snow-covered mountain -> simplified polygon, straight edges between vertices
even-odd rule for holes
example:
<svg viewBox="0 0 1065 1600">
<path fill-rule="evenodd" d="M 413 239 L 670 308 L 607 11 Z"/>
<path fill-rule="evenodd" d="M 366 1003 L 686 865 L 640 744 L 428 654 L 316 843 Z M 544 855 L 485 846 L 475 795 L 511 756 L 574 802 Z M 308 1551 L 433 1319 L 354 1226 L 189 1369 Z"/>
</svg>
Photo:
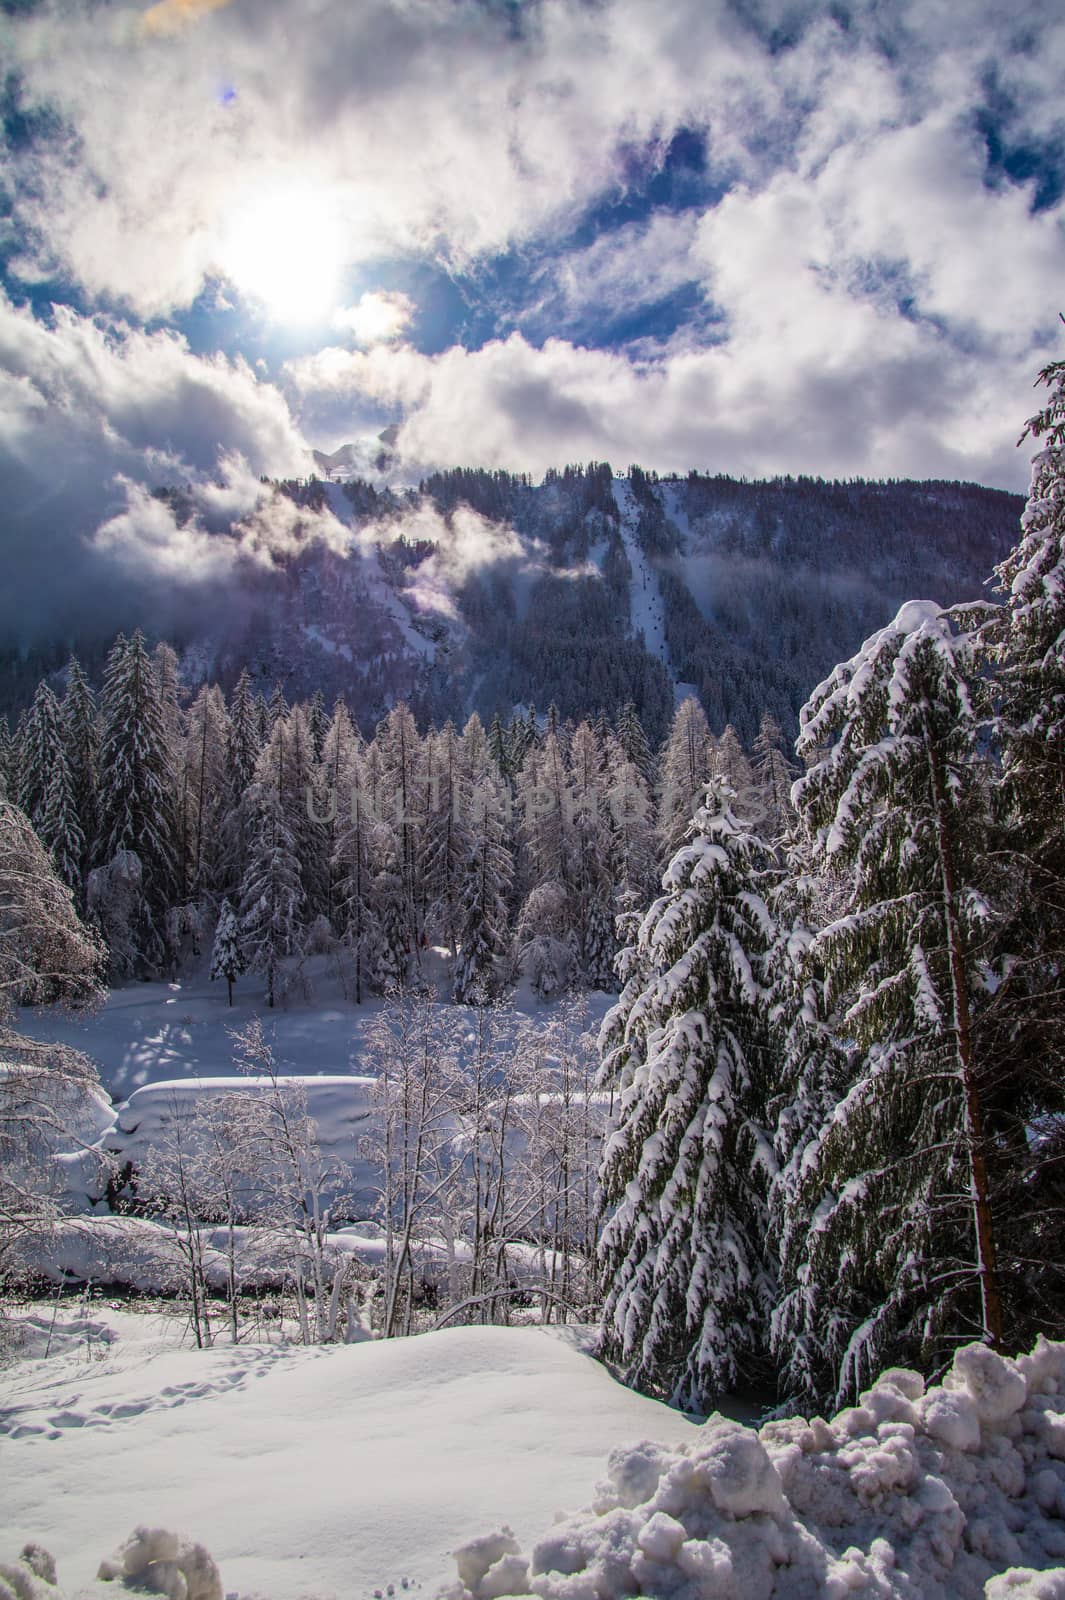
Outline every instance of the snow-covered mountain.
<svg viewBox="0 0 1065 1600">
<path fill-rule="evenodd" d="M 435 474 L 416 488 L 395 489 L 352 475 L 353 450 L 346 447 L 319 461 L 325 479 L 262 485 L 263 502 L 251 516 L 209 531 L 238 551 L 221 604 L 217 591 L 176 640 L 190 686 L 210 675 L 229 685 L 245 665 L 264 688 L 280 679 L 291 699 L 321 688 L 328 700 L 342 694 L 366 727 L 401 696 L 426 720 L 510 712 L 515 704 L 556 705 L 565 717 L 636 704 L 652 738 L 663 734 L 677 698 L 696 692 L 717 731 L 730 721 L 749 738 L 766 708 L 793 731 L 799 706 L 826 671 L 915 595 L 947 603 L 981 596 L 986 575 L 1014 542 L 1022 501 L 1003 492 L 949 482 L 831 483 L 802 478 L 756 482 L 698 475 L 662 481 L 635 468 L 622 478 L 603 463 L 549 472 L 542 483 L 500 472 L 464 469 Z M 51 663 L 45 655 L 0 666 L 0 697 L 16 708 Z M 286 538 L 264 548 L 262 529 L 279 515 L 288 517 Z M 186 522 L 200 513 L 176 491 L 164 491 Z M 73 641 L 92 667 L 105 642 Z M 152 616 L 129 618 L 152 630 Z"/>
</svg>

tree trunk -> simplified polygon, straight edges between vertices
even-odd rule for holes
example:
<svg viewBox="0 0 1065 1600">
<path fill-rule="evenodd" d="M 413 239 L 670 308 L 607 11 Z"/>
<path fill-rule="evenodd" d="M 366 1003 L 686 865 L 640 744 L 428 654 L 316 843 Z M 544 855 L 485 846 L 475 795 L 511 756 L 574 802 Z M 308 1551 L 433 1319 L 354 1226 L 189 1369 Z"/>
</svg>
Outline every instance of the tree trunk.
<svg viewBox="0 0 1065 1600">
<path fill-rule="evenodd" d="M 1004 1335 L 1003 1314 L 985 1153 L 983 1116 L 973 1054 L 969 992 L 956 909 L 956 884 L 952 846 L 947 820 L 948 806 L 941 754 L 926 724 L 925 735 L 929 761 L 943 894 L 943 907 L 950 965 L 958 1074 L 963 1088 L 978 1274 L 980 1281 L 984 1337 L 993 1348 L 1002 1349 Z"/>
</svg>

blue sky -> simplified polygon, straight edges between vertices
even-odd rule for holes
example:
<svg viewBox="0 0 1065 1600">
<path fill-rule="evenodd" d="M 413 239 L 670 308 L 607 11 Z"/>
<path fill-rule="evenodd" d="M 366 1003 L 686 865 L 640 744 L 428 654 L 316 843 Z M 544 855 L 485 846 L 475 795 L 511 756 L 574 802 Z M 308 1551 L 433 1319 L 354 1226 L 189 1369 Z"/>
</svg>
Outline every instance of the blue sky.
<svg viewBox="0 0 1065 1600">
<path fill-rule="evenodd" d="M 0 189 L 0 483 L 7 509 L 8 572 L 35 573 L 39 550 L 100 553 L 123 517 L 123 560 L 157 567 L 172 555 L 158 526 L 138 528 L 145 490 L 162 481 L 226 482 L 234 508 L 259 475 L 309 471 L 309 453 L 396 426 L 403 472 L 461 463 L 530 470 L 590 457 L 680 471 L 958 477 L 1019 489 L 1028 481 L 1027 453 L 1016 449 L 1039 366 L 1063 351 L 1058 311 L 1065 308 L 1065 21 L 1049 3 L 946 0 L 354 0 L 2 0 L 0 53 L 7 62 Z"/>
</svg>

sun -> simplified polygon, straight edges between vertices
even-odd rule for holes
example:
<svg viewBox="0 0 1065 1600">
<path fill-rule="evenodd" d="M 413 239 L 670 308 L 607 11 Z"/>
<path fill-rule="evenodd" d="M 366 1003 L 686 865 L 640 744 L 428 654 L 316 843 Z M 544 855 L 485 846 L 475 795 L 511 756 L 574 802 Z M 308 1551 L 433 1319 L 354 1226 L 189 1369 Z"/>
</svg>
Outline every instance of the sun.
<svg viewBox="0 0 1065 1600">
<path fill-rule="evenodd" d="M 289 324 L 310 324 L 327 321 L 338 302 L 343 255 L 343 233 L 336 203 L 325 190 L 290 181 L 264 185 L 235 208 L 225 223 L 218 254 L 218 266 L 244 296 L 259 302 L 273 321 Z"/>
</svg>

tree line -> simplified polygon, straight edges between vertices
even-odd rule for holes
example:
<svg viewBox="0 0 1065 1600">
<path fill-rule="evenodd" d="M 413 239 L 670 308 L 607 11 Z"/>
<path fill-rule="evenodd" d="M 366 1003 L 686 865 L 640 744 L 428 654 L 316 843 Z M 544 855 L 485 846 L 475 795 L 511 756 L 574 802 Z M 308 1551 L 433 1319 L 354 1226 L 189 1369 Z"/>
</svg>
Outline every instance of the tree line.
<svg viewBox="0 0 1065 1600">
<path fill-rule="evenodd" d="M 342 699 L 328 713 L 321 694 L 289 707 L 279 685 L 267 700 L 243 672 L 228 700 L 214 683 L 190 693 L 181 686 L 175 651 L 137 634 L 114 642 L 98 697 L 76 659 L 69 661 L 61 699 L 44 679 L 12 737 L 0 721 L 0 784 L 29 820 L 107 951 L 111 980 L 173 972 L 213 935 L 214 975 L 232 984 L 245 970 L 263 974 L 271 1006 L 306 956 L 336 952 L 354 1000 L 404 987 L 418 973 L 429 946 L 445 951 L 457 1000 L 491 1000 L 525 972 L 541 997 L 573 989 L 614 987 L 615 917 L 632 904 L 646 905 L 707 777 L 722 772 L 766 811 L 775 830 L 784 818 L 791 775 L 780 729 L 768 716 L 750 754 L 730 727 L 715 740 L 695 699 L 678 707 L 668 740 L 656 756 L 633 707 L 577 723 L 530 709 L 485 727 L 478 716 L 421 732 L 406 704 L 397 704 L 365 740 Z"/>
</svg>

